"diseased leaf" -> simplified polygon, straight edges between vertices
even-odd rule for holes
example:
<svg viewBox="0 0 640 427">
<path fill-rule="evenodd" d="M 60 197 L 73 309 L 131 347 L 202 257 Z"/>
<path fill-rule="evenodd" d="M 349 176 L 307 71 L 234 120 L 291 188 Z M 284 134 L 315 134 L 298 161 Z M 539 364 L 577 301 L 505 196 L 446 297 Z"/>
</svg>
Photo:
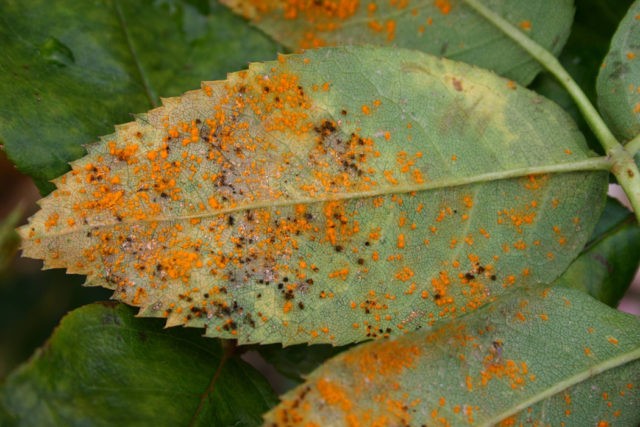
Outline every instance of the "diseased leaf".
<svg viewBox="0 0 640 427">
<path fill-rule="evenodd" d="M 587 292 L 595 298 L 615 308 L 632 282 L 640 262 L 640 228 L 635 219 L 634 214 L 616 200 L 609 198 L 602 216 L 593 235 L 580 255 L 561 276 L 556 284 L 576 288 Z"/>
<path fill-rule="evenodd" d="M 619 23 L 624 16 L 632 0 L 575 0 L 576 13 L 570 35 L 558 58 L 561 63 L 592 102 L 596 104 L 596 79 L 602 60 L 608 51 L 611 39 Z M 593 134 L 589 126 L 571 97 L 561 84 L 548 72 L 542 71 L 529 87 L 559 104 L 566 111 L 570 114 L 586 137 L 590 147 L 597 151 L 602 151 L 602 147 Z"/>
<path fill-rule="evenodd" d="M 430 331 L 419 331 L 395 339 L 372 341 L 340 354 L 312 373 L 305 383 L 283 396 L 281 404 L 266 415 L 266 426 L 442 425 L 463 426 L 518 425 L 556 425 L 561 422 L 573 426 L 637 425 L 640 419 L 640 322 L 638 318 L 609 308 L 583 293 L 574 289 L 538 287 L 532 290 L 517 289 L 507 297 L 460 319 L 442 323 Z"/>
<path fill-rule="evenodd" d="M 130 308 L 114 303 L 97 303 L 75 310 L 66 316 L 48 343 L 26 364 L 9 376 L 0 389 L 0 406 L 23 426 L 85 426 L 115 426 L 181 425 L 204 426 L 219 425 L 254 426 L 260 423 L 262 413 L 275 403 L 276 398 L 266 380 L 249 365 L 224 351 L 219 341 L 204 340 L 194 331 L 162 331 L 156 321 L 134 318 Z"/>
<path fill-rule="evenodd" d="M 220 0 L 225 4 L 248 19 L 276 40 L 293 50 L 305 48 L 351 44 L 371 44 L 415 49 L 488 68 L 524 84 L 528 84 L 542 68 L 539 64 L 501 32 L 466 6 L 462 0 L 412 0 L 396 1 L 390 0 L 368 1 L 346 0 L 317 2 L 309 1 L 257 0 Z M 518 26 L 532 38 L 555 54 L 559 54 L 569 34 L 573 17 L 573 0 L 489 0 L 487 5 L 512 23 Z"/>
<path fill-rule="evenodd" d="M 54 188 L 48 181 L 68 170 L 68 162 L 84 155 L 83 145 L 110 131 L 113 124 L 130 120 L 131 114 L 147 110 L 159 104 L 159 96 L 175 96 L 193 87 L 194 82 L 224 77 L 227 71 L 244 67 L 249 60 L 261 60 L 273 57 L 278 49 L 276 45 L 215 1 L 192 2 L 187 0 L 144 1 L 30 1 L 27 7 L 23 1 L 9 0 L 0 4 L 0 45 L 3 53 L 0 57 L 0 137 L 9 158 L 24 172 L 34 178 L 41 191 L 48 192 Z"/>
<path fill-rule="evenodd" d="M 604 118 L 616 136 L 626 141 L 631 140 L 640 133 L 640 0 L 636 0 L 631 6 L 619 26 L 612 40 L 609 52 L 605 58 L 597 80 L 598 104 Z"/>
<path fill-rule="evenodd" d="M 167 324 L 206 327 L 206 336 L 236 337 L 240 342 L 325 343 L 341 344 L 403 332 L 475 309 L 498 297 L 516 282 L 524 285 L 555 279 L 582 248 L 598 218 L 605 199 L 607 173 L 602 171 L 577 171 L 591 155 L 571 121 L 556 105 L 487 71 L 411 51 L 393 49 L 349 47 L 312 51 L 253 66 L 247 71 L 231 74 L 225 82 L 203 82 L 203 89 L 174 98 L 89 148 L 89 155 L 73 164 L 73 171 L 57 180 L 58 190 L 41 202 L 42 209 L 22 231 L 25 255 L 43 259 L 47 268 L 65 267 L 70 272 L 88 275 L 89 283 L 113 289 L 116 298 L 141 308 L 141 315 L 168 317 Z M 561 173 L 537 173 L 555 168 Z"/>
</svg>

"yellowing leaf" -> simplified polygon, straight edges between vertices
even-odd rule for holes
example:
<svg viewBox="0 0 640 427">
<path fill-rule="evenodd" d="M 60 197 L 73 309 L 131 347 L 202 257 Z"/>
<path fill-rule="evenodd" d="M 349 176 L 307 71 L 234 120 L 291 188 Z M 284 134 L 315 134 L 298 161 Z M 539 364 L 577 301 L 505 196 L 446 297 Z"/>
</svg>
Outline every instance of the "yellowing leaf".
<svg viewBox="0 0 640 427">
<path fill-rule="evenodd" d="M 393 46 L 415 49 L 488 68 L 524 84 L 529 84 L 542 67 L 499 30 L 471 9 L 461 0 L 326 0 L 320 1 L 298 0 L 220 0 L 226 5 L 245 17 L 280 43 L 294 50 L 349 44 Z M 573 0 L 492 0 L 486 2 L 488 6 L 518 27 L 537 42 L 556 54 L 560 52 L 569 34 L 573 17 Z"/>
<path fill-rule="evenodd" d="M 310 374 L 306 382 L 283 396 L 281 404 L 266 415 L 265 426 L 421 426 L 487 426 L 558 425 L 562 422 L 569 426 L 638 426 L 640 415 L 637 406 L 640 396 L 640 322 L 638 318 L 612 309 L 577 290 L 538 288 L 530 290 L 518 290 L 488 307 L 463 318 L 441 323 L 431 331 L 418 331 L 396 339 L 380 340 L 360 345 L 336 356 Z"/>
<path fill-rule="evenodd" d="M 280 58 L 277 62 L 254 64 L 248 70 L 229 75 L 226 81 L 203 83 L 202 88 L 171 99 L 89 148 L 89 155 L 72 164 L 73 171 L 55 181 L 58 189 L 41 202 L 42 209 L 22 230 L 25 255 L 45 259 L 45 266 L 87 275 L 89 284 L 112 288 L 116 299 L 141 307 L 141 316 L 166 316 L 168 324 L 206 327 L 206 335 L 237 338 L 241 342 L 326 342 L 340 344 L 404 332 L 471 311 L 500 296 L 515 283 L 529 284 L 554 279 L 583 247 L 603 206 L 608 174 L 584 169 L 595 167 L 583 139 L 567 116 L 554 104 L 487 71 L 411 51 L 352 47 L 320 50 Z"/>
</svg>

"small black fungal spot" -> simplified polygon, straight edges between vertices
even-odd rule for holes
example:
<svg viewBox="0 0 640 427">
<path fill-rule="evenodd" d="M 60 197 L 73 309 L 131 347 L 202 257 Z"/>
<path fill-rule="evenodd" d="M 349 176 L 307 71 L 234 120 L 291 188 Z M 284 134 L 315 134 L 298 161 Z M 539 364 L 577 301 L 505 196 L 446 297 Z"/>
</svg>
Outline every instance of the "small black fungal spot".
<svg viewBox="0 0 640 427">
<path fill-rule="evenodd" d="M 342 109 L 341 112 L 342 115 L 345 116 L 347 115 L 347 111 L 344 109 Z"/>
<path fill-rule="evenodd" d="M 363 265 L 365 261 L 364 260 L 363 258 L 359 258 L 357 261 L 357 262 L 359 265 Z"/>
<path fill-rule="evenodd" d="M 298 302 L 298 306 L 300 309 L 304 309 L 304 307 L 305 307 L 303 302 Z"/>
<path fill-rule="evenodd" d="M 493 282 L 494 281 L 497 279 L 496 275 L 491 275 L 490 278 Z"/>
<path fill-rule="evenodd" d="M 470 273 L 466 273 L 464 276 L 467 280 L 471 280 L 475 279 L 475 276 L 474 275 Z"/>
<path fill-rule="evenodd" d="M 342 252 L 344 249 L 344 247 L 340 245 L 336 245 L 338 246 L 335 246 L 335 251 L 338 252 Z"/>
<path fill-rule="evenodd" d="M 229 216 L 228 217 L 227 222 L 229 226 L 233 226 L 235 222 L 235 218 L 231 215 Z"/>
</svg>

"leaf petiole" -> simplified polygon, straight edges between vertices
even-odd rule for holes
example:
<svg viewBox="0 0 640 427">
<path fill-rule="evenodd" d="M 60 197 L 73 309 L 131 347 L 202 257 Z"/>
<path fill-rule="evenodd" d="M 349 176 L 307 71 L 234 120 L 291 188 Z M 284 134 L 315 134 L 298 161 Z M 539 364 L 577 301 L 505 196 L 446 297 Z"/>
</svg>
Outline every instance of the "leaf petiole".
<svg viewBox="0 0 640 427">
<path fill-rule="evenodd" d="M 633 154 L 640 150 L 640 141 L 636 138 L 625 148 L 617 140 L 596 109 L 578 85 L 560 63 L 554 55 L 534 41 L 510 23 L 476 0 L 463 0 L 466 4 L 502 31 L 525 50 L 559 81 L 571 96 L 600 143 L 606 151 L 611 167 L 611 171 L 615 176 L 627 195 L 638 220 L 640 220 L 640 172 L 633 158 Z"/>
<path fill-rule="evenodd" d="M 640 152 L 640 134 L 639 134 L 625 145 L 625 149 L 630 155 L 634 156 Z"/>
</svg>

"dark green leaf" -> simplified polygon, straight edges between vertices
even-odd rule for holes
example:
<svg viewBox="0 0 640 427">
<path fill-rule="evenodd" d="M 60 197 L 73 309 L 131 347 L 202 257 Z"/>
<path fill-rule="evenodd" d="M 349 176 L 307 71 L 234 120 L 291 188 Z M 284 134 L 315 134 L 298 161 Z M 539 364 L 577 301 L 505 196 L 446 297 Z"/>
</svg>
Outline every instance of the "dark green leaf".
<svg viewBox="0 0 640 427">
<path fill-rule="evenodd" d="M 631 212 L 614 199 L 609 199 L 602 217 L 590 241 L 579 257 L 573 262 L 557 282 L 560 285 L 580 289 L 588 293 L 597 299 L 611 306 L 616 307 L 630 285 L 640 263 L 640 228 Z"/>
<path fill-rule="evenodd" d="M 298 382 L 302 382 L 304 377 L 309 373 L 318 367 L 328 359 L 352 347 L 346 346 L 336 347 L 331 345 L 323 344 L 310 346 L 306 345 L 296 345 L 283 348 L 280 344 L 274 344 L 272 345 L 262 345 L 255 348 L 265 360 L 275 367 L 276 370 L 288 378 Z"/>
<path fill-rule="evenodd" d="M 591 236 L 586 244 L 587 248 L 595 244 L 617 227 L 629 222 L 629 218 L 632 214 L 629 210 L 616 199 L 612 197 L 608 197 L 601 217 L 597 223 Z"/>
<path fill-rule="evenodd" d="M 292 50 L 350 44 L 392 46 L 419 50 L 484 67 L 524 84 L 529 84 L 542 67 L 504 34 L 466 6 L 463 1 L 449 0 L 377 1 L 356 1 L 322 2 L 306 1 L 284 2 L 277 0 L 220 0 L 252 21 L 255 25 Z M 573 15 L 573 0 L 491 0 L 486 2 L 490 8 L 527 33 L 530 37 L 556 54 L 560 52 L 569 34 Z"/>
<path fill-rule="evenodd" d="M 98 303 L 73 311 L 64 319 L 48 343 L 25 365 L 12 374 L 0 390 L 0 399 L 6 410 L 24 426 L 110 426 L 119 425 L 134 426 L 221 425 L 251 426 L 260 424 L 261 414 L 273 404 L 275 397 L 266 381 L 250 366 L 234 357 L 218 341 L 201 339 L 194 330 L 162 331 L 158 322 L 135 318 L 130 308 L 116 303 Z"/>
<path fill-rule="evenodd" d="M 198 85 L 200 81 L 224 78 L 226 72 L 246 66 L 248 61 L 274 57 L 277 46 L 216 2 L 193 2 L 184 0 L 154 1 L 150 0 L 136 1 L 103 0 L 93 1 L 54 1 L 35 0 L 26 5 L 23 1 L 9 0 L 0 3 L 0 94 L 0 143 L 4 144 L 9 158 L 24 172 L 34 178 L 42 192 L 48 192 L 54 187 L 47 182 L 68 169 L 68 162 L 85 154 L 82 145 L 95 141 L 99 135 L 109 132 L 113 124 L 128 121 L 131 114 L 145 111 L 159 103 L 159 96 L 173 96 Z"/>
<path fill-rule="evenodd" d="M 504 420 L 502 426 L 519 425 L 516 419 L 526 425 L 559 425 L 559 421 L 571 426 L 636 426 L 640 420 L 640 412 L 637 406 L 640 401 L 640 319 L 612 309 L 575 289 L 541 287 L 530 290 L 521 289 L 483 309 L 456 320 L 440 323 L 433 330 L 414 332 L 396 339 L 378 340 L 358 346 L 335 357 L 312 373 L 306 382 L 282 397 L 282 403 L 266 416 L 267 421 L 283 426 L 296 425 L 338 426 L 369 425 L 409 425 L 492 426 Z"/>
<path fill-rule="evenodd" d="M 632 139 L 640 133 L 640 0 L 636 0 L 631 6 L 619 26 L 612 40 L 609 52 L 605 58 L 597 80 L 598 105 L 604 118 L 618 138 L 627 141 Z"/>
</svg>

